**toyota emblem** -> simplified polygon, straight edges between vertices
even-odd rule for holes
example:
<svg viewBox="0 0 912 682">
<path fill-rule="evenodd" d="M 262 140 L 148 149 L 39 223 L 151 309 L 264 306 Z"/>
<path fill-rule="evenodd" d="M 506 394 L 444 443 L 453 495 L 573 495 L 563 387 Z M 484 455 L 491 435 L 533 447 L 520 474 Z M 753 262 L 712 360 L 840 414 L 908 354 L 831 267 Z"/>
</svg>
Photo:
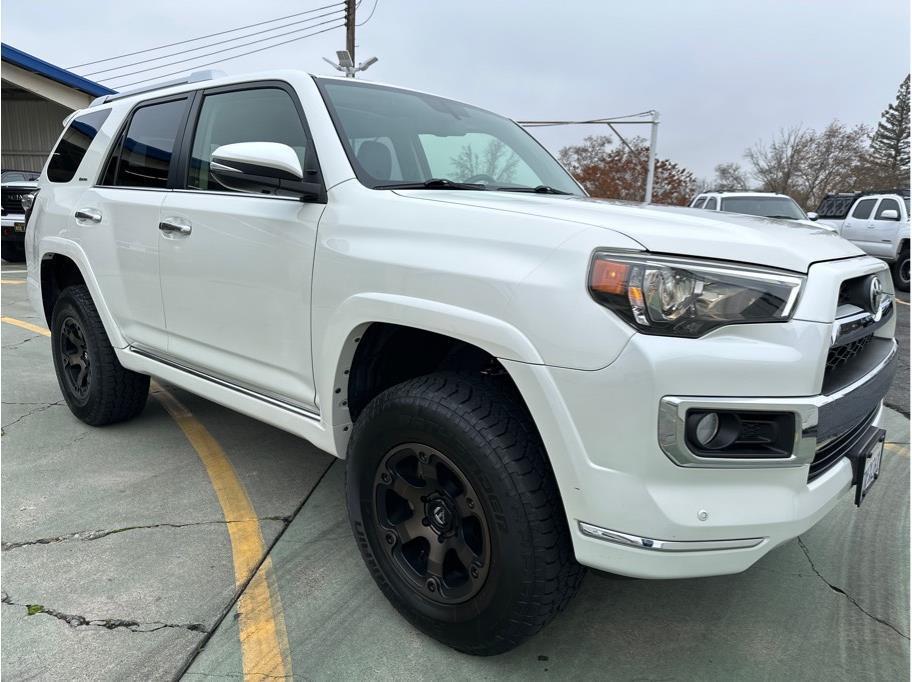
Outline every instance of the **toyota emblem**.
<svg viewBox="0 0 912 682">
<path fill-rule="evenodd" d="M 871 313 L 876 315 L 880 308 L 884 294 L 883 293 L 883 287 L 879 279 L 876 275 L 872 275 L 869 279 L 867 288 L 868 302 L 868 308 Z"/>
</svg>

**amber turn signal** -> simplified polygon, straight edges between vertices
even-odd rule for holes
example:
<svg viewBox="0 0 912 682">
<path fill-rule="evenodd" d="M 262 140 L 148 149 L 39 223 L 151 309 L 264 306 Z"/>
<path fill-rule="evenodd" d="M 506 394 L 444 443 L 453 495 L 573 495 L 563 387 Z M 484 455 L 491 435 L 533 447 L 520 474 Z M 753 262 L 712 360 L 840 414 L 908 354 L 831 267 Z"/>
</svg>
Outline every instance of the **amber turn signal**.
<svg viewBox="0 0 912 682">
<path fill-rule="evenodd" d="M 627 290 L 627 282 L 630 266 L 624 263 L 600 259 L 596 259 L 593 263 L 590 278 L 590 287 L 592 291 L 605 294 L 625 295 Z"/>
</svg>

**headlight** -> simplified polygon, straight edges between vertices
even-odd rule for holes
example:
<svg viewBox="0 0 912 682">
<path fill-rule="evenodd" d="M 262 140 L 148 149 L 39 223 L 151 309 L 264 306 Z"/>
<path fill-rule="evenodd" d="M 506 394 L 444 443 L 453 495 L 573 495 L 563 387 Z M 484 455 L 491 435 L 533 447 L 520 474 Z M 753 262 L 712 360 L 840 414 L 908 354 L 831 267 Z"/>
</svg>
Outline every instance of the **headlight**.
<svg viewBox="0 0 912 682">
<path fill-rule="evenodd" d="M 728 265 L 723 263 L 646 255 L 596 251 L 590 268 L 589 289 L 594 299 L 614 311 L 638 330 L 650 334 L 696 338 L 717 327 L 733 324 L 787 321 L 793 311 L 804 278 L 767 269 Z"/>
<path fill-rule="evenodd" d="M 29 192 L 22 195 L 20 203 L 23 209 L 23 213 L 29 213 L 34 203 L 35 198 L 39 190 L 35 190 L 30 192 Z"/>
</svg>

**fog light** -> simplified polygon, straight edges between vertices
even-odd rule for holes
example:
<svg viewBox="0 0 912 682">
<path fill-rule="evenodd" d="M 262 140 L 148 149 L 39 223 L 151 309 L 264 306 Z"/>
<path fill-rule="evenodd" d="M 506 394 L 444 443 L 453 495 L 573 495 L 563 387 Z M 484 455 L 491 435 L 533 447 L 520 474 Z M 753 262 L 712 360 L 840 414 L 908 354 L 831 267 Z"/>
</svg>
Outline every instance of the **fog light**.
<svg viewBox="0 0 912 682">
<path fill-rule="evenodd" d="M 695 439 L 700 446 L 704 447 L 708 447 L 711 442 L 718 434 L 719 426 L 719 418 L 717 413 L 713 412 L 709 412 L 699 418 L 696 425 L 695 432 Z"/>
</svg>

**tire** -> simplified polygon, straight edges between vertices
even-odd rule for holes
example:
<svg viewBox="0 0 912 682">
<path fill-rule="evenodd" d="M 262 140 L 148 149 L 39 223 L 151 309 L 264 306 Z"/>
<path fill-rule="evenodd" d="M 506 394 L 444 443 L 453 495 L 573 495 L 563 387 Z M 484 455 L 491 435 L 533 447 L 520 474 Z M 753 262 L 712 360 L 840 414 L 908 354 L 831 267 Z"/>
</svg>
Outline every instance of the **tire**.
<svg viewBox="0 0 912 682">
<path fill-rule="evenodd" d="M 538 433 L 523 404 L 494 378 L 440 372 L 410 380 L 386 390 L 369 403 L 354 425 L 346 463 L 346 495 L 351 525 L 364 560 L 378 586 L 396 609 L 418 629 L 461 652 L 476 655 L 494 655 L 510 650 L 538 631 L 562 610 L 579 587 L 585 570 L 574 559 L 570 535 L 557 486 Z M 442 544 L 445 557 L 434 562 L 433 541 Z M 415 490 L 428 494 L 416 500 Z M 431 564 L 444 569 L 438 576 Z M 447 531 L 446 518 L 455 525 Z"/>
<path fill-rule="evenodd" d="M 891 264 L 891 270 L 894 284 L 897 290 L 908 292 L 910 288 L 910 252 L 908 246 L 902 249 L 896 261 Z"/>
<path fill-rule="evenodd" d="M 141 413 L 148 399 L 150 377 L 125 369 L 118 361 L 88 290 L 83 284 L 65 288 L 55 303 L 51 323 L 51 341 L 53 358 L 58 381 L 68 407 L 77 418 L 89 425 L 99 426 L 128 420 Z"/>
<path fill-rule="evenodd" d="M 3 243 L 0 247 L 0 257 L 7 262 L 21 262 L 25 261 L 25 253 L 24 246 L 16 243 Z"/>
</svg>

